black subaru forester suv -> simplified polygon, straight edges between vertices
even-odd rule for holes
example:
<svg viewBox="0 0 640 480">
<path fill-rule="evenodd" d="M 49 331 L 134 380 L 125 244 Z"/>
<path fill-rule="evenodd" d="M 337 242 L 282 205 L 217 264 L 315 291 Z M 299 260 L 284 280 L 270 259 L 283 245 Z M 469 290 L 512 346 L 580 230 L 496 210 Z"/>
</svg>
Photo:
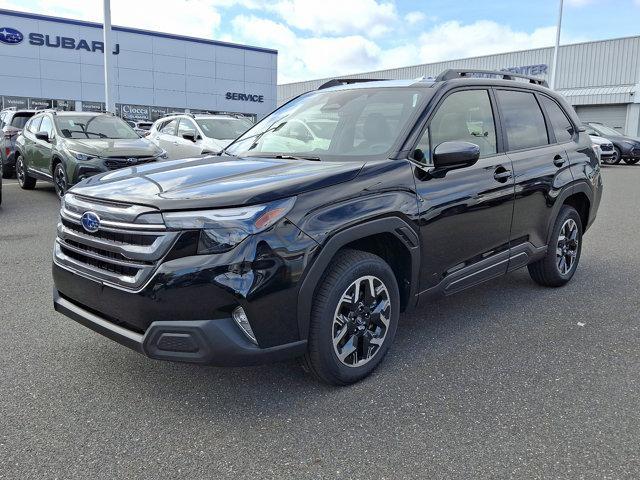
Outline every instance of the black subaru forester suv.
<svg viewBox="0 0 640 480">
<path fill-rule="evenodd" d="M 455 293 L 527 265 L 534 282 L 554 288 L 571 280 L 580 259 L 582 236 L 595 219 L 603 188 L 598 160 L 574 110 L 540 80 L 506 73 L 449 70 L 434 80 L 388 81 L 334 80 L 287 103 L 242 135 L 219 156 L 137 166 L 85 179 L 64 197 L 54 254 L 55 310 L 128 347 L 155 359 L 233 366 L 302 357 L 307 369 L 326 382 L 342 385 L 364 378 L 381 362 L 393 342 L 401 312 L 415 307 L 427 308 L 431 295 Z"/>
</svg>

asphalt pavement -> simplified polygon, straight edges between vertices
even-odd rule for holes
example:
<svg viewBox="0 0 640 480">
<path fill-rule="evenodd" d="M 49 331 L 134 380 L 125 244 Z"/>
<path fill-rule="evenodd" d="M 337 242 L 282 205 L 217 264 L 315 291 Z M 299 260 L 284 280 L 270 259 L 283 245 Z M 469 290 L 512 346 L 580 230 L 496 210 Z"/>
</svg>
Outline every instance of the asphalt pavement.
<svg viewBox="0 0 640 480">
<path fill-rule="evenodd" d="M 596 224 L 586 235 L 579 268 L 572 282 L 562 289 L 546 289 L 533 284 L 525 269 L 454 296 L 437 300 L 421 311 L 402 317 L 395 343 L 385 361 L 369 379 L 347 388 L 333 388 L 318 383 L 293 362 L 258 367 L 227 369 L 158 362 L 145 358 L 52 311 L 51 253 L 59 204 L 50 185 L 39 184 L 35 191 L 22 191 L 13 180 L 4 181 L 4 202 L 0 209 L 0 479 L 231 478 L 276 479 L 589 478 L 640 478 L 640 250 L 640 166 L 604 167 L 605 192 Z"/>
</svg>

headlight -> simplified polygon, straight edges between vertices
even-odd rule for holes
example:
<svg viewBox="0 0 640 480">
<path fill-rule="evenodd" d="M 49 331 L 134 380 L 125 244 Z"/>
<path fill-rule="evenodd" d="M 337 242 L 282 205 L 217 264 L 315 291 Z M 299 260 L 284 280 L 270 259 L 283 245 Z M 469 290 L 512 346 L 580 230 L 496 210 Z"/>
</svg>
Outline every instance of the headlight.
<svg viewBox="0 0 640 480">
<path fill-rule="evenodd" d="M 95 155 L 86 154 L 84 153 L 75 151 L 67 148 L 67 151 L 75 158 L 80 161 L 86 161 L 91 160 L 95 158 L 99 158 Z"/>
<path fill-rule="evenodd" d="M 230 250 L 250 235 L 262 232 L 272 226 L 286 215 L 294 205 L 295 197 L 294 197 L 265 204 L 225 209 L 178 212 L 167 212 L 163 214 L 166 226 L 171 229 L 183 230 L 196 229 L 201 230 L 198 247 L 198 254 L 219 253 Z"/>
</svg>

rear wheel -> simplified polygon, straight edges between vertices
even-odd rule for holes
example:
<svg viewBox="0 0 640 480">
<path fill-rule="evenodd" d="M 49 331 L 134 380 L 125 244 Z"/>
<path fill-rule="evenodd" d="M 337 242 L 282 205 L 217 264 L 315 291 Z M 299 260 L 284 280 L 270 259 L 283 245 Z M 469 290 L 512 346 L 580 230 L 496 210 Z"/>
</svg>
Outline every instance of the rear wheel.
<svg viewBox="0 0 640 480">
<path fill-rule="evenodd" d="M 345 385 L 359 381 L 371 373 L 382 360 L 394 339 L 400 312 L 400 299 L 397 282 L 392 270 L 380 257 L 366 252 L 346 250 L 339 253 L 332 262 L 317 291 L 312 310 L 309 338 L 309 346 L 304 362 L 308 370 L 325 382 L 336 385 Z"/>
<path fill-rule="evenodd" d="M 528 268 L 530 275 L 535 282 L 543 286 L 558 287 L 567 283 L 575 273 L 580 259 L 583 229 L 581 219 L 577 211 L 572 207 L 564 205 L 561 209 L 555 223 L 547 253 L 545 257 L 538 261 L 529 265 Z"/>
<path fill-rule="evenodd" d="M 640 160 L 640 158 L 626 158 L 625 157 L 624 162 L 629 165 L 633 165 L 639 162 Z"/>
<path fill-rule="evenodd" d="M 13 174 L 13 169 L 5 165 L 3 161 L 1 155 L 0 158 L 0 177 L 7 179 L 12 178 Z"/>
<path fill-rule="evenodd" d="M 16 174 L 19 184 L 22 189 L 29 190 L 35 188 L 36 183 L 36 179 L 28 174 L 26 167 L 23 160 L 23 156 L 19 155 L 16 160 Z"/>
</svg>

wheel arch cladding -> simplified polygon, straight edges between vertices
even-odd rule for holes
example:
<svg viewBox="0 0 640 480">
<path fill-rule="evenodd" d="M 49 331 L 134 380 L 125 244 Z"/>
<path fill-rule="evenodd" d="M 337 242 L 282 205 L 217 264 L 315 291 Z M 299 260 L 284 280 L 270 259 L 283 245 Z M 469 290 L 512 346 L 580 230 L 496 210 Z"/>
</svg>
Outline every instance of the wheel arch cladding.
<svg viewBox="0 0 640 480">
<path fill-rule="evenodd" d="M 50 171 L 52 175 L 53 175 L 55 168 L 55 166 L 59 163 L 63 163 L 63 159 L 58 155 L 54 155 L 52 158 L 50 166 Z"/>
<path fill-rule="evenodd" d="M 322 246 L 304 278 L 299 292 L 298 315 L 300 338 L 305 339 L 308 335 L 311 309 L 315 292 L 335 255 L 340 251 L 346 248 L 370 252 L 379 256 L 389 264 L 398 281 L 403 309 L 413 306 L 413 302 L 417 289 L 420 260 L 419 237 L 412 227 L 399 217 L 386 217 L 373 220 L 341 230 L 330 237 Z"/>
<path fill-rule="evenodd" d="M 582 224 L 583 231 L 587 227 L 589 219 L 589 215 L 591 206 L 590 201 L 586 194 L 581 191 L 569 195 L 564 201 L 563 204 L 568 205 L 574 208 L 578 213 L 580 217 Z"/>
</svg>

